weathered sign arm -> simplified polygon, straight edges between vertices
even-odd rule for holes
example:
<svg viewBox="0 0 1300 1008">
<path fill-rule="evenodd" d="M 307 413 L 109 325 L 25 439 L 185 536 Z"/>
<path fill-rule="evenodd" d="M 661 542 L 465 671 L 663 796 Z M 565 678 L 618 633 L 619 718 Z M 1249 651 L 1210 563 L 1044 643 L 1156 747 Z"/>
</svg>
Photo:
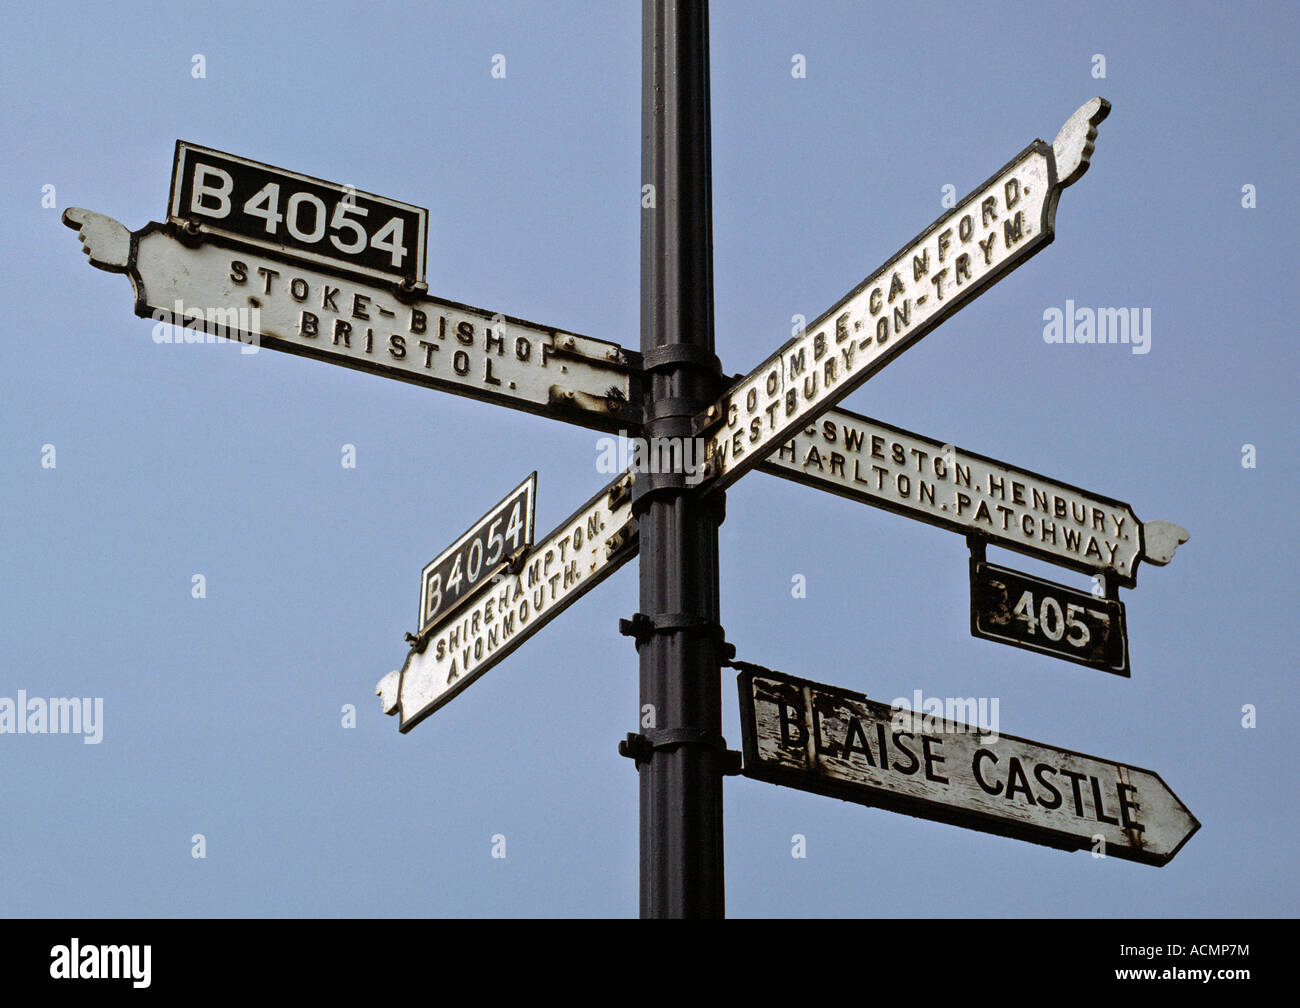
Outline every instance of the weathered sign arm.
<svg viewBox="0 0 1300 1008">
<path fill-rule="evenodd" d="M 1200 823 L 1158 774 L 1148 770 L 1001 733 L 995 725 L 981 726 L 958 722 L 945 712 L 914 711 L 873 701 L 860 693 L 753 667 L 738 675 L 745 776 L 914 816 L 1066 850 L 1084 850 L 1156 866 L 1167 864 L 1199 828 Z"/>
<path fill-rule="evenodd" d="M 1103 574 L 1132 589 L 1140 559 L 1160 566 L 1170 562 L 1178 545 L 1189 540 L 1188 531 L 1168 521 L 1140 522 L 1129 504 L 835 407 L 814 423 L 794 432 L 759 465 L 764 472 L 967 535 L 978 535 L 989 543 L 1088 574 Z"/>
<path fill-rule="evenodd" d="M 938 219 L 809 326 L 793 338 L 695 419 L 695 432 L 710 435 L 707 455 L 711 489 L 724 489 L 763 460 L 775 445 L 811 423 L 915 342 L 1052 241 L 1059 194 L 1083 175 L 1091 161 L 1097 126 L 1111 109 L 1104 99 L 1094 98 L 1078 109 L 1064 124 L 1052 146 L 1038 139 Z"/>
<path fill-rule="evenodd" d="M 481 583 L 450 620 L 439 624 L 412 647 L 401 670 L 388 673 L 375 687 L 386 714 L 400 713 L 400 730 L 405 733 L 468 686 L 578 599 L 638 554 L 637 524 L 631 509 L 631 474 L 625 472 L 591 498 L 529 551 L 509 574 Z"/>
<path fill-rule="evenodd" d="M 227 237 L 189 234 L 176 224 L 151 223 L 133 233 L 110 217 L 80 208 L 68 208 L 62 222 L 78 231 L 92 266 L 129 276 L 135 291 L 135 314 L 220 337 L 226 337 L 613 433 L 639 426 L 639 356 L 614 344 L 424 294 L 413 295 L 383 281 L 274 258 L 260 249 L 240 247 Z"/>
</svg>

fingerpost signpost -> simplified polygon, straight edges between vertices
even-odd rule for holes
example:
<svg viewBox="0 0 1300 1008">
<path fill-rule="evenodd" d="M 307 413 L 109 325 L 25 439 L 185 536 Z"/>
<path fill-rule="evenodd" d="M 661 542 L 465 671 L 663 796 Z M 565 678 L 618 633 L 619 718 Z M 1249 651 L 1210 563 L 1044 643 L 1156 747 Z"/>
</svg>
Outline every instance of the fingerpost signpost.
<svg viewBox="0 0 1300 1008">
<path fill-rule="evenodd" d="M 1169 521 L 1140 522 L 1129 504 L 838 408 L 842 400 L 909 347 L 1051 243 L 1061 194 L 1086 173 L 1109 102 L 1094 97 L 1070 115 L 1051 143 L 1035 139 L 758 366 L 728 379 L 714 348 L 708 11 L 706 0 L 643 0 L 642 113 L 641 330 L 639 350 L 432 295 L 425 277 L 429 214 L 418 206 L 178 140 L 165 219 L 132 232 L 109 216 L 76 207 L 63 213 L 94 266 L 130 278 L 137 315 L 638 440 L 648 450 L 545 536 L 534 536 L 535 472 L 426 564 L 420 576 L 419 614 L 404 662 L 375 686 L 383 708 L 408 733 L 634 557 L 640 556 L 640 610 L 618 624 L 639 651 L 639 727 L 618 745 L 639 773 L 642 917 L 723 917 L 723 780 L 738 775 L 1070 851 L 1105 844 L 1115 856 L 1155 866 L 1170 861 L 1200 825 L 1158 775 L 1141 768 L 892 708 L 845 688 L 815 683 L 737 660 L 720 622 L 718 535 L 729 486 L 754 469 L 959 533 L 971 546 L 971 634 L 1127 678 L 1131 673 L 1121 587 L 1134 588 L 1139 562 L 1166 565 L 1189 534 Z M 1090 576 L 1099 588 L 1090 594 L 986 561 L 989 543 Z M 744 752 L 731 751 L 722 735 L 722 672 L 737 668 Z"/>
</svg>

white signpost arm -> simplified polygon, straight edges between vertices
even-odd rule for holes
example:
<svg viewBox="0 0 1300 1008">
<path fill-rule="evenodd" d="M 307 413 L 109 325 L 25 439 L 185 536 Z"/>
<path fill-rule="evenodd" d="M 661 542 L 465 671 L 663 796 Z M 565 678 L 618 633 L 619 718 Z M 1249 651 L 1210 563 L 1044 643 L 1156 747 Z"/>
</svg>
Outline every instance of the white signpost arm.
<svg viewBox="0 0 1300 1008">
<path fill-rule="evenodd" d="M 1068 850 L 1083 850 L 1156 866 L 1167 864 L 1199 828 L 1200 823 L 1158 774 L 1148 770 L 950 720 L 940 715 L 887 706 L 856 692 L 750 666 L 738 676 L 745 755 L 745 776 L 953 825 Z"/>
<path fill-rule="evenodd" d="M 908 347 L 1053 240 L 1056 208 L 1061 191 L 1081 177 L 1088 167 L 1098 124 L 1109 114 L 1109 103 L 1096 97 L 1072 114 L 1052 146 L 1037 140 L 904 247 L 829 310 L 760 365 L 696 419 L 696 432 L 709 435 L 707 462 L 712 488 L 724 489 L 760 462 L 779 444 L 827 411 Z"/>
<path fill-rule="evenodd" d="M 625 472 L 587 501 L 524 556 L 514 571 L 481 584 L 448 622 L 439 625 L 412 648 L 401 670 L 387 674 L 375 687 L 387 714 L 401 713 L 400 730 L 406 732 L 458 694 L 581 597 L 638 554 L 637 524 L 631 509 L 631 474 Z"/>
<path fill-rule="evenodd" d="M 832 407 L 813 424 L 794 432 L 761 462 L 761 471 L 963 534 L 982 537 L 992 544 L 1089 574 L 1102 573 L 1124 587 L 1134 587 L 1139 560 L 1162 566 L 1170 561 L 1178 545 L 1188 540 L 1187 530 L 1166 521 L 1141 522 L 1126 503 L 844 410 Z"/>
<path fill-rule="evenodd" d="M 272 257 L 261 250 L 230 245 L 219 239 L 188 239 L 176 226 L 152 223 L 133 233 L 110 217 L 80 208 L 69 208 L 62 221 L 78 231 L 92 266 L 129 276 L 135 289 L 135 314 L 209 334 L 248 343 L 616 433 L 639 426 L 639 357 L 616 345 L 482 309 L 420 294 L 404 295 L 382 282 Z"/>
</svg>

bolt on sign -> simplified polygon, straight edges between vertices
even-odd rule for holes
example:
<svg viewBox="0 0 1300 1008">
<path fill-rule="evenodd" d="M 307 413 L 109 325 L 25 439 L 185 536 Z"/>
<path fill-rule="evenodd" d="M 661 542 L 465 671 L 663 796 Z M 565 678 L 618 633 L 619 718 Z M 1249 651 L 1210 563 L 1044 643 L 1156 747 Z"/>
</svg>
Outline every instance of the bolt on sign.
<svg viewBox="0 0 1300 1008">
<path fill-rule="evenodd" d="M 495 584 L 502 580 L 496 576 L 533 545 L 533 528 L 537 475 L 535 471 L 424 569 L 421 578 L 420 614 L 416 636 L 426 635 L 450 616 L 473 594 L 472 589 L 482 581 Z"/>
<path fill-rule="evenodd" d="M 891 360 L 1053 240 L 1056 208 L 1061 192 L 1080 178 L 1088 167 L 1098 126 L 1111 109 L 1104 99 L 1094 98 L 1071 115 L 1051 146 L 1038 139 L 936 221 L 819 318 L 741 380 L 695 421 L 697 432 L 711 432 L 706 457 L 714 488 L 723 489 L 877 372 Z"/>
<path fill-rule="evenodd" d="M 839 408 L 827 411 L 817 422 L 793 432 L 762 464 L 763 471 L 967 535 L 976 534 L 990 543 L 1085 573 L 1105 572 L 1121 585 L 1133 588 L 1139 558 L 1160 566 L 1169 562 L 1177 545 L 1188 540 L 1186 531 L 1166 522 L 1142 524 L 1129 505 Z"/>
<path fill-rule="evenodd" d="M 1157 866 L 1168 863 L 1200 826 L 1196 819 L 1155 772 L 872 701 L 860 693 L 767 671 L 746 670 L 738 678 L 744 751 L 744 776 L 958 826 L 1067 850 L 1095 850 L 1110 856 Z"/>
<path fill-rule="evenodd" d="M 971 636 L 1049 655 L 1125 677 L 1131 676 L 1124 603 L 1115 598 L 1097 597 L 1088 593 L 981 560 L 971 560 Z"/>
<path fill-rule="evenodd" d="M 630 503 L 631 474 L 624 473 L 586 502 L 522 558 L 515 571 L 499 581 L 481 580 L 455 615 L 416 641 L 401 670 L 389 673 L 375 686 L 386 714 L 400 713 L 400 731 L 406 732 L 450 700 L 638 553 L 637 530 Z"/>
</svg>

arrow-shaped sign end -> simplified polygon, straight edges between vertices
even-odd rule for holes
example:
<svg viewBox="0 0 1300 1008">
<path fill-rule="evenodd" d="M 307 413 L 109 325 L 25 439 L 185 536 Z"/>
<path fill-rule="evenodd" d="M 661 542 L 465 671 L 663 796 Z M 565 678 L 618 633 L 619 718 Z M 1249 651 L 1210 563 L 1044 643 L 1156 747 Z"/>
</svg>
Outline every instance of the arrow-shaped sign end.
<svg viewBox="0 0 1300 1008">
<path fill-rule="evenodd" d="M 1061 128 L 1052 145 L 1057 170 L 1058 184 L 1061 188 L 1067 187 L 1079 179 L 1088 168 L 1098 132 L 1097 127 L 1107 116 L 1112 108 L 1105 98 L 1095 97 L 1074 112 Z"/>
<path fill-rule="evenodd" d="M 1176 810 L 1185 821 L 1179 826 L 1183 831 L 1180 839 L 1173 843 L 1169 852 L 1151 863 L 1158 867 L 1162 867 L 1169 863 L 1183 848 L 1200 829 L 1202 824 L 1182 800 L 1157 772 L 1148 771 L 1155 780 L 1165 791 L 1172 800 Z"/>
<path fill-rule="evenodd" d="M 375 692 L 380 698 L 384 714 L 395 715 L 399 709 L 401 675 L 399 671 L 395 670 L 385 675 L 376 685 Z"/>
<path fill-rule="evenodd" d="M 1143 522 L 1143 558 L 1155 565 L 1163 566 L 1171 561 L 1178 546 L 1188 541 L 1190 537 L 1189 532 L 1179 525 L 1165 521 Z"/>
<path fill-rule="evenodd" d="M 69 207 L 63 212 L 62 221 L 68 227 L 78 231 L 84 253 L 88 255 L 91 265 L 109 272 L 124 273 L 129 268 L 131 247 L 131 232 L 123 225 L 114 219 L 102 214 L 79 207 Z"/>
</svg>

